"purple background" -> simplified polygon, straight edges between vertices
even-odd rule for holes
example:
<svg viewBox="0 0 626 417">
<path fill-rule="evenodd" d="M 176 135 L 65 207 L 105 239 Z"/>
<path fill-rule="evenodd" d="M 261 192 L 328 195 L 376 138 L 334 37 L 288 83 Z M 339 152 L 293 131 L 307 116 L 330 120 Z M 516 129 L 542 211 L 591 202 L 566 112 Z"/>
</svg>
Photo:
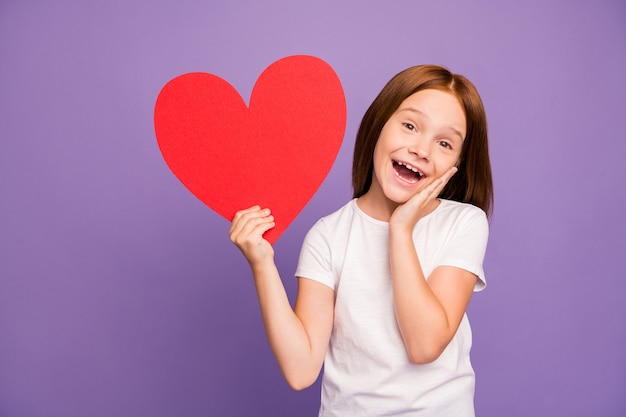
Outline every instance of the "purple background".
<svg viewBox="0 0 626 417">
<path fill-rule="evenodd" d="M 348 122 L 343 147 L 324 185 L 276 244 L 277 262 L 291 297 L 295 291 L 293 272 L 303 234 L 318 219 L 350 199 L 350 168 L 354 135 L 363 112 L 386 81 L 399 70 L 418 63 L 439 63 L 468 76 L 479 88 L 488 112 L 497 201 L 486 262 L 488 289 L 474 297 L 469 312 L 474 331 L 473 360 L 477 374 L 476 410 L 479 416 L 622 416 L 626 414 L 626 293 L 624 249 L 626 189 L 623 168 L 626 151 L 626 6 L 622 0 L 501 2 L 497 0 L 466 1 L 192 1 L 1 1 L 0 6 L 0 416 L 316 416 L 320 386 L 293 393 L 283 381 L 267 345 L 247 264 L 227 238 L 228 223 L 193 197 L 169 171 L 157 148 L 153 127 L 153 105 L 162 85 L 180 73 L 208 71 L 227 79 L 247 101 L 257 76 L 273 61 L 293 54 L 310 54 L 328 61 L 343 82 L 348 105 Z"/>
</svg>

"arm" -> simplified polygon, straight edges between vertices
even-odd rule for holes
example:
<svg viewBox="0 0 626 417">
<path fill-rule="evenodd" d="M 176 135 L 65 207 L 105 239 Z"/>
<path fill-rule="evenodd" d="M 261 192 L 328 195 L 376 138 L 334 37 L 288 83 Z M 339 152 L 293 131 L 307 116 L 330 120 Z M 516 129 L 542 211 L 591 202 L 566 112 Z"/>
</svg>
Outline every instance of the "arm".
<svg viewBox="0 0 626 417">
<path fill-rule="evenodd" d="M 292 309 L 274 261 L 274 253 L 272 247 L 261 235 L 274 226 L 273 218 L 267 209 L 261 210 L 258 206 L 238 212 L 235 216 L 230 232 L 230 238 L 242 252 L 250 264 L 256 287 L 263 321 L 270 346 L 282 372 L 289 385 L 294 389 L 299 390 L 310 386 L 318 377 L 329 341 L 332 328 L 334 307 L 334 292 L 324 285 L 314 281 L 302 278 L 298 279 L 298 291 L 295 308 Z"/>
<path fill-rule="evenodd" d="M 470 300 L 477 277 L 473 274 L 460 268 L 444 266 L 435 269 L 427 281 L 424 275 L 413 241 L 412 232 L 417 221 L 433 208 L 434 200 L 450 177 L 456 172 L 454 168 L 440 178 L 434 181 L 406 203 L 396 208 L 390 220 L 390 260 L 396 317 L 407 351 L 413 363 L 430 363 L 438 358 L 456 333 Z"/>
<path fill-rule="evenodd" d="M 466 270 L 449 266 L 441 266 L 435 269 L 427 281 L 424 275 L 411 238 L 398 236 L 390 239 L 391 264 L 395 311 L 397 320 L 407 351 L 412 362 L 421 364 L 431 362 L 437 359 L 452 339 L 458 328 L 471 298 L 477 277 Z"/>
</svg>

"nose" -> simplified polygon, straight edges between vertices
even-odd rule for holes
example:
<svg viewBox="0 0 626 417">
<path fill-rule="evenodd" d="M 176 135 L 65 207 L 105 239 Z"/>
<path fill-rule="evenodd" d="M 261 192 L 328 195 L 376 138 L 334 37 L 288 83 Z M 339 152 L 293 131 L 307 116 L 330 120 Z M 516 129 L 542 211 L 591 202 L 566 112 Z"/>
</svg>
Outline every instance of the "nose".
<svg viewBox="0 0 626 417">
<path fill-rule="evenodd" d="M 416 138 L 413 142 L 408 149 L 409 152 L 414 155 L 421 159 L 429 159 L 430 153 L 431 151 L 430 146 L 430 142 L 425 138 Z"/>
</svg>

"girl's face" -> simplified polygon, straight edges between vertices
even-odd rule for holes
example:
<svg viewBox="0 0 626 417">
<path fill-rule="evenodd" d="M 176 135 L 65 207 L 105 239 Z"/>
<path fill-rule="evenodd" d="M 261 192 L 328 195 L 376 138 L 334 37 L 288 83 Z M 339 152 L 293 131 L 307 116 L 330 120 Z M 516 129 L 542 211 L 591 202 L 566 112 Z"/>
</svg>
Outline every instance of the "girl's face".
<svg viewBox="0 0 626 417">
<path fill-rule="evenodd" d="M 388 203 L 402 204 L 435 179 L 439 177 L 452 167 L 458 164 L 466 132 L 466 118 L 460 103 L 453 94 L 435 89 L 426 89 L 413 94 L 403 101 L 384 126 L 375 147 L 373 159 L 374 167 L 371 189 L 367 192 L 372 197 L 385 198 Z"/>
</svg>

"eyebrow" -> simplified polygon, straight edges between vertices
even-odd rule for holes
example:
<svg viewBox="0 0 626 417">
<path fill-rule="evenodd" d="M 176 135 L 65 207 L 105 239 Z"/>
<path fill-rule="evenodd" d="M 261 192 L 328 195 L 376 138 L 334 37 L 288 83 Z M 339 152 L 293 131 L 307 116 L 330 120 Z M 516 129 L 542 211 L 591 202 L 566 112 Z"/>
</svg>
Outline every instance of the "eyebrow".
<svg viewBox="0 0 626 417">
<path fill-rule="evenodd" d="M 405 107 L 403 108 L 398 109 L 398 112 L 410 111 L 411 112 L 421 116 L 429 120 L 429 116 L 425 113 L 415 108 L 411 107 Z M 453 126 L 449 126 L 445 127 L 446 130 L 450 130 L 452 131 L 462 139 L 466 138 L 464 137 L 466 136 L 461 133 L 461 131 Z"/>
</svg>

